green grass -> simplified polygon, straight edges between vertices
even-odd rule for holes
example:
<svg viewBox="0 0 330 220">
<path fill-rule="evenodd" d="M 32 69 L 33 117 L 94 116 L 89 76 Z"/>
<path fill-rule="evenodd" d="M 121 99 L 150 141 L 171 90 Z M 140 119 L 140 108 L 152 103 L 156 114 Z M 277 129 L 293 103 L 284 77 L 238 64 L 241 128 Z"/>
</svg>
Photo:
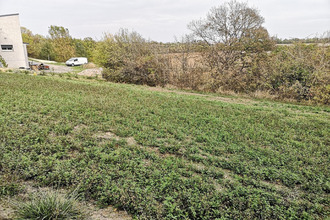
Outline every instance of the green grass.
<svg viewBox="0 0 330 220">
<path fill-rule="evenodd" d="M 256 219 L 298 219 L 325 218 L 329 216 L 329 179 L 330 107 L 297 105 L 266 101 L 257 101 L 240 104 L 209 100 L 205 97 L 148 91 L 145 87 L 98 82 L 73 80 L 55 77 L 0 73 L 0 175 L 16 175 L 22 180 L 34 180 L 41 185 L 74 188 L 78 186 L 84 198 L 96 200 L 100 206 L 115 205 L 142 219 Z M 129 143 L 127 137 L 134 137 L 136 144 Z M 105 136 L 110 132 L 118 136 L 111 135 Z"/>
<path fill-rule="evenodd" d="M 78 199 L 77 194 L 73 193 L 68 195 L 63 195 L 56 191 L 41 191 L 31 195 L 29 200 L 25 202 L 17 203 L 16 207 L 18 215 L 18 219 L 33 219 L 54 220 L 77 219 L 81 220 L 87 218 L 81 209 L 78 204 Z"/>
</svg>

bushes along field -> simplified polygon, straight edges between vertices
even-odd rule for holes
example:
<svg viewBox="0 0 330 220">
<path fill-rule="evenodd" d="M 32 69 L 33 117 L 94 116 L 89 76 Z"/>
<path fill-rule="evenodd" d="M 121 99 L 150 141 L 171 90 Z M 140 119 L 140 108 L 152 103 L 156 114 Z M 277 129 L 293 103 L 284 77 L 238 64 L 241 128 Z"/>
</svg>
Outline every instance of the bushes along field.
<svg viewBox="0 0 330 220">
<path fill-rule="evenodd" d="M 250 96 L 261 96 L 275 99 L 324 104 L 330 104 L 330 57 L 329 36 L 299 41 L 295 39 L 290 46 L 275 46 L 276 38 L 269 36 L 267 29 L 263 27 L 264 19 L 258 10 L 243 3 L 232 0 L 211 9 L 204 19 L 192 21 L 188 26 L 191 34 L 174 43 L 160 43 L 146 40 L 136 32 L 132 32 L 122 29 L 116 34 L 105 34 L 101 40 L 96 41 L 91 38 L 79 39 L 72 38 L 66 28 L 52 25 L 49 29 L 49 37 L 34 35 L 27 28 L 22 28 L 23 41 L 29 43 L 28 52 L 30 57 L 55 60 L 62 62 L 73 56 L 84 56 L 104 68 L 103 76 L 107 81 L 156 86 L 167 86 L 209 92 L 246 94 Z M 316 44 L 308 45 L 300 42 L 313 42 Z"/>
</svg>

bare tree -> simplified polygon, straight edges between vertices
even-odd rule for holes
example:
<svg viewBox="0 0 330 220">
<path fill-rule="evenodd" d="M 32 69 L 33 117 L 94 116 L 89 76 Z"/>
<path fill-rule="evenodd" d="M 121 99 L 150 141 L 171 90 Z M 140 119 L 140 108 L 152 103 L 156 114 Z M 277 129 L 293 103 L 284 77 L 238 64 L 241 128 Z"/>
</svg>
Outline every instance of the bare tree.
<svg viewBox="0 0 330 220">
<path fill-rule="evenodd" d="M 237 2 L 234 0 L 217 7 L 213 7 L 208 14 L 206 19 L 191 22 L 189 26 L 194 32 L 197 36 L 203 39 L 206 43 L 210 44 L 223 43 L 227 45 L 232 45 L 248 34 L 253 30 L 260 28 L 264 21 L 263 17 L 261 17 L 258 10 L 253 8 L 248 7 L 246 3 Z"/>
<path fill-rule="evenodd" d="M 243 3 L 233 0 L 216 7 L 212 8 L 205 19 L 196 20 L 191 22 L 187 27 L 192 31 L 197 40 L 203 41 L 209 48 L 206 53 L 204 53 L 205 58 L 212 71 L 212 76 L 215 81 L 219 81 L 219 77 L 221 77 L 229 72 L 237 74 L 245 68 L 247 59 L 246 58 L 247 54 L 259 52 L 261 48 L 262 50 L 267 48 L 263 45 L 270 42 L 267 30 L 262 27 L 264 20 L 257 9 L 249 7 L 247 3 Z"/>
</svg>

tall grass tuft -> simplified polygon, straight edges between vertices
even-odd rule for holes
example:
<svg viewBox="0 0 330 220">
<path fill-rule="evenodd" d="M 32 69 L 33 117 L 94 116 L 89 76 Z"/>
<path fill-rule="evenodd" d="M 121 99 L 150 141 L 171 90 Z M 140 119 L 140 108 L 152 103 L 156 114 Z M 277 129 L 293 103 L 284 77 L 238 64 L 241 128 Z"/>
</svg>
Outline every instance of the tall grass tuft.
<svg viewBox="0 0 330 220">
<path fill-rule="evenodd" d="M 77 204 L 78 197 L 77 193 L 74 192 L 68 195 L 63 195 L 56 191 L 43 191 L 35 194 L 31 196 L 30 200 L 26 202 L 20 203 L 16 205 L 18 217 L 20 219 L 32 219 L 53 220 L 76 219 L 86 219 L 86 214 L 81 210 Z"/>
</svg>

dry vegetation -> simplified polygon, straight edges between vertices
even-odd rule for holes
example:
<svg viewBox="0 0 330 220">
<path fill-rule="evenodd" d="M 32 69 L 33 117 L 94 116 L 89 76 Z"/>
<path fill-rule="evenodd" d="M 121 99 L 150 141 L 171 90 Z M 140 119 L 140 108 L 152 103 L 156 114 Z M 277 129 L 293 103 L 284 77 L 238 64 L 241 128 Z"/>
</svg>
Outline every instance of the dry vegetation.
<svg viewBox="0 0 330 220">
<path fill-rule="evenodd" d="M 330 104 L 330 47 L 326 45 L 296 43 L 291 46 L 275 46 L 275 40 L 269 36 L 267 31 L 262 25 L 264 20 L 256 9 L 250 8 L 244 3 L 239 3 L 234 0 L 219 7 L 212 9 L 205 19 L 191 22 L 189 27 L 193 32 L 193 36 L 187 36 L 175 44 L 175 49 L 151 42 L 146 41 L 138 33 L 122 30 L 114 35 L 105 35 L 103 40 L 99 44 L 95 54 L 95 61 L 104 67 L 103 77 L 109 81 L 139 84 L 146 84 L 150 86 L 163 86 L 170 85 L 178 88 L 209 92 L 245 94 L 261 97 L 270 97 L 283 100 L 289 100 L 327 104 Z"/>
<path fill-rule="evenodd" d="M 84 56 L 103 68 L 103 77 L 108 81 L 138 84 L 145 84 L 151 86 L 167 86 L 198 91 L 231 94 L 242 94 L 259 97 L 269 97 L 275 99 L 325 104 L 330 104 L 330 57 L 329 36 L 325 36 L 321 39 L 293 40 L 291 46 L 275 46 L 277 39 L 269 36 L 267 30 L 263 27 L 264 19 L 257 9 L 249 7 L 246 3 L 231 1 L 212 8 L 205 18 L 191 22 L 188 26 L 193 34 L 183 37 L 175 43 L 164 44 L 145 40 L 140 34 L 122 29 L 116 35 L 106 34 L 99 42 L 87 37 L 83 40 L 71 38 L 68 29 L 52 25 L 49 30 L 50 37 L 46 38 L 40 35 L 34 35 L 28 29 L 24 28 L 22 33 L 24 41 L 29 43 L 28 48 L 29 56 L 31 57 L 63 61 L 72 56 Z"/>
<path fill-rule="evenodd" d="M 105 57 L 104 61 L 99 64 L 105 67 L 103 73 L 103 77 L 109 81 L 139 84 L 145 84 L 151 86 L 166 86 L 197 91 L 223 93 L 226 94 L 245 94 L 250 96 L 303 102 L 307 102 L 329 104 L 330 100 L 330 47 L 313 44 L 308 45 L 301 43 L 297 43 L 291 46 L 275 46 L 269 51 L 264 51 L 258 54 L 252 53 L 243 57 L 244 61 L 238 61 L 231 65 L 229 69 L 220 70 L 212 67 L 209 62 L 210 56 L 225 56 L 225 54 L 209 52 L 212 48 L 205 45 L 202 51 L 197 52 L 193 42 L 180 43 L 177 50 L 182 50 L 175 53 L 165 52 L 151 43 L 145 42 L 141 37 L 142 43 L 138 44 L 131 42 L 127 42 L 124 47 L 118 41 L 117 36 L 105 36 L 113 40 L 103 40 L 103 47 L 113 48 L 119 45 L 119 49 L 100 51 L 100 57 Z M 130 38 L 131 33 L 126 33 L 128 38 Z M 134 43 L 135 50 L 130 50 Z"/>
</svg>

